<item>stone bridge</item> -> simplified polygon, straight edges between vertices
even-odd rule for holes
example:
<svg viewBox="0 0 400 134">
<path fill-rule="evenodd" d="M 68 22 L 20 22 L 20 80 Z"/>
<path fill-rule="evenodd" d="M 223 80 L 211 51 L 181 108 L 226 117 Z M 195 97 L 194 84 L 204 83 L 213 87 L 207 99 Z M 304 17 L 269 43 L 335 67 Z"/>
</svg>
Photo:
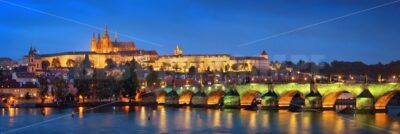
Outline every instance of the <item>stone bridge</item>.
<svg viewBox="0 0 400 134">
<path fill-rule="evenodd" d="M 400 91 L 400 83 L 366 84 L 355 84 L 343 83 L 321 84 L 302 84 L 298 83 L 276 84 L 257 84 L 238 85 L 232 86 L 220 84 L 216 84 L 202 87 L 198 87 L 187 85 L 173 89 L 172 87 L 168 87 L 162 88 L 151 93 L 143 94 L 143 101 L 169 105 L 181 105 L 204 106 L 216 106 L 239 107 L 244 107 L 256 104 L 261 104 L 262 107 L 269 108 L 287 108 L 293 104 L 298 104 L 305 108 L 334 109 L 337 102 L 338 97 L 344 93 L 352 95 L 353 101 L 357 109 L 365 109 L 386 110 L 389 103 L 394 100 L 398 106 Z"/>
</svg>

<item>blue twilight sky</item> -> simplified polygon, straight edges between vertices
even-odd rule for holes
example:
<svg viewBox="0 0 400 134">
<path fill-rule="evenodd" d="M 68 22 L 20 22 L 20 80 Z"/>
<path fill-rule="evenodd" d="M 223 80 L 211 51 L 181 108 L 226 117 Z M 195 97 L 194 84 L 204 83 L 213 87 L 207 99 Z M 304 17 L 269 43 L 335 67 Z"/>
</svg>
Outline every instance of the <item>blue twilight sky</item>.
<svg viewBox="0 0 400 134">
<path fill-rule="evenodd" d="M 110 30 L 119 32 L 119 40 L 133 40 L 139 48 L 156 50 L 161 54 L 171 54 L 176 44 L 181 44 L 185 54 L 216 53 L 232 54 L 238 56 L 256 56 L 263 50 L 267 51 L 273 60 L 295 60 L 301 58 L 329 61 L 333 59 L 351 61 L 363 61 L 367 63 L 388 62 L 395 60 L 400 60 L 400 2 L 344 18 L 266 40 L 242 47 L 238 45 L 298 28 L 386 3 L 395 0 L 294 0 L 290 1 L 278 0 L 274 1 L 270 0 L 258 1 L 250 0 L 160 0 L 156 1 L 144 0 L 84 0 L 80 1 L 68 0 L 35 0 L 31 1 L 15 0 L 0 0 L 0 40 L 1 44 L 0 57 L 10 57 L 18 60 L 27 53 L 31 43 L 42 53 L 52 53 L 68 51 L 88 51 L 92 33 L 104 32 L 94 27 L 102 28 L 107 24 Z"/>
</svg>

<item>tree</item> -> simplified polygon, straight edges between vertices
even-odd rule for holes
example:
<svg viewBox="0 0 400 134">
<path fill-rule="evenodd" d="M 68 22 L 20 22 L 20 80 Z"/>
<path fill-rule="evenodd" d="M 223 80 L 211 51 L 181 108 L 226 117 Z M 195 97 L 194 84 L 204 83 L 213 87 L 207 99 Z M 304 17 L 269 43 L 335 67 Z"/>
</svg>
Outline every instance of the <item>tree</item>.
<svg viewBox="0 0 400 134">
<path fill-rule="evenodd" d="M 55 93 L 55 98 L 60 99 L 65 99 L 65 98 L 67 94 L 67 84 L 65 80 L 61 77 L 56 77 L 53 81 L 53 85 Z"/>
<path fill-rule="evenodd" d="M 50 62 L 46 60 L 41 62 L 42 70 L 47 70 L 50 65 Z"/>
<path fill-rule="evenodd" d="M 66 63 L 67 66 L 70 67 L 75 67 L 76 66 L 76 62 L 74 60 L 70 59 L 68 59 Z"/>
<path fill-rule="evenodd" d="M 40 84 L 39 89 L 39 95 L 41 98 L 41 103 L 44 103 L 45 99 L 48 94 L 47 95 L 49 88 L 49 82 L 47 78 L 47 77 L 42 76 L 42 78 L 41 76 L 38 80 Z"/>
<path fill-rule="evenodd" d="M 126 64 L 125 65 L 125 70 L 123 76 L 124 80 L 123 81 L 123 87 L 125 95 L 127 95 L 129 98 L 130 103 L 131 101 L 131 99 L 136 95 L 136 91 L 139 87 L 139 81 L 137 77 L 136 70 L 136 66 L 137 64 L 134 58 L 133 57 L 132 61 L 131 61 Z"/>
<path fill-rule="evenodd" d="M 52 61 L 51 65 L 54 67 L 59 68 L 57 67 L 61 67 L 61 63 L 59 59 L 58 58 L 54 58 Z"/>
<path fill-rule="evenodd" d="M 96 96 L 101 99 L 106 99 L 111 98 L 114 93 L 115 89 L 115 80 L 111 78 L 106 78 L 108 79 L 99 80 L 98 79 L 96 83 L 97 85 Z"/>
<path fill-rule="evenodd" d="M 83 102 L 85 102 L 85 97 L 89 96 L 90 94 L 90 88 L 91 88 L 90 86 L 92 82 L 90 79 L 81 79 L 77 78 L 79 79 L 74 79 L 74 87 L 78 88 L 77 89 L 77 95 L 82 96 L 83 98 Z"/>
<path fill-rule="evenodd" d="M 157 71 L 156 73 L 151 65 L 148 70 L 149 72 L 149 73 L 145 79 L 146 79 L 147 85 L 151 85 L 155 84 L 156 86 L 159 82 L 158 75 Z"/>
<path fill-rule="evenodd" d="M 32 98 L 29 92 L 26 92 L 24 96 L 24 99 L 28 100 Z"/>
<path fill-rule="evenodd" d="M 192 66 L 188 69 L 188 75 L 192 77 L 196 75 L 197 71 L 196 67 Z"/>
<path fill-rule="evenodd" d="M 106 67 L 104 68 L 111 69 L 113 68 L 116 67 L 116 63 L 111 59 L 106 59 L 105 63 L 106 61 Z"/>
</svg>

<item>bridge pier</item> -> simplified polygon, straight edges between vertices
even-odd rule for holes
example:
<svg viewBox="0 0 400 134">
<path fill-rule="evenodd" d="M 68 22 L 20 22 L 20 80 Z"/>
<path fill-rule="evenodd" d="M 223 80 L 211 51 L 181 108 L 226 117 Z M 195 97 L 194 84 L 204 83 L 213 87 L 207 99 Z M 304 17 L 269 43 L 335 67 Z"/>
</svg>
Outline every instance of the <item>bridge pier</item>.
<svg viewBox="0 0 400 134">
<path fill-rule="evenodd" d="M 374 97 L 371 93 L 367 88 L 364 88 L 362 92 L 356 97 L 356 108 L 357 112 L 372 112 L 374 109 Z"/>
<path fill-rule="evenodd" d="M 175 90 L 173 90 L 168 93 L 167 94 L 165 98 L 165 105 L 168 106 L 179 106 L 179 96 Z"/>
<path fill-rule="evenodd" d="M 195 93 L 192 97 L 191 102 L 191 106 L 196 107 L 206 107 L 207 105 L 207 97 L 205 93 L 203 92 L 205 91 L 199 91 Z"/>
<path fill-rule="evenodd" d="M 315 91 L 311 91 L 308 95 L 305 96 L 305 105 L 304 109 L 308 111 L 321 111 L 322 109 L 322 96 L 316 89 Z"/>
<path fill-rule="evenodd" d="M 223 98 L 223 108 L 240 108 L 240 96 L 238 92 L 237 93 L 236 89 L 231 88 L 225 95 Z"/>
<path fill-rule="evenodd" d="M 272 86 L 270 87 L 269 88 L 268 92 L 263 95 L 262 98 L 261 105 L 262 103 L 262 109 L 267 109 L 271 110 L 274 109 L 278 109 L 278 96 L 272 88 Z"/>
</svg>

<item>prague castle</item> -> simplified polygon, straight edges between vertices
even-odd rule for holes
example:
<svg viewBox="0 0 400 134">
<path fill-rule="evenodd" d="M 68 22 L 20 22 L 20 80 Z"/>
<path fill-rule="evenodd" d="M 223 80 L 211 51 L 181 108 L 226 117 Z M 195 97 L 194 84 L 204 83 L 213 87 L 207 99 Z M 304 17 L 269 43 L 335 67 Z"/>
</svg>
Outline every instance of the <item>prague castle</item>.
<svg viewBox="0 0 400 134">
<path fill-rule="evenodd" d="M 166 71 L 187 72 L 192 67 L 196 68 L 198 72 L 212 71 L 233 72 L 247 72 L 256 70 L 261 71 L 266 71 L 270 69 L 268 54 L 264 50 L 259 56 L 249 57 L 237 57 L 227 54 L 184 54 L 182 49 L 179 45 L 174 49 L 173 54 L 167 55 L 160 55 L 154 50 L 142 50 L 137 48 L 134 42 L 127 42 L 119 41 L 116 33 L 112 40 L 106 27 L 103 35 L 98 34 L 96 39 L 94 32 L 91 41 L 91 51 L 67 52 L 48 54 L 38 54 L 35 48 L 31 48 L 27 56 L 24 57 L 28 64 L 28 72 L 36 72 L 34 73 L 42 72 L 46 68 L 70 68 L 79 65 L 86 57 L 89 58 L 92 68 L 106 68 L 106 60 L 110 59 L 117 64 L 123 64 L 134 59 L 143 67 L 147 67 L 152 66 L 156 71 L 161 70 Z"/>
</svg>

